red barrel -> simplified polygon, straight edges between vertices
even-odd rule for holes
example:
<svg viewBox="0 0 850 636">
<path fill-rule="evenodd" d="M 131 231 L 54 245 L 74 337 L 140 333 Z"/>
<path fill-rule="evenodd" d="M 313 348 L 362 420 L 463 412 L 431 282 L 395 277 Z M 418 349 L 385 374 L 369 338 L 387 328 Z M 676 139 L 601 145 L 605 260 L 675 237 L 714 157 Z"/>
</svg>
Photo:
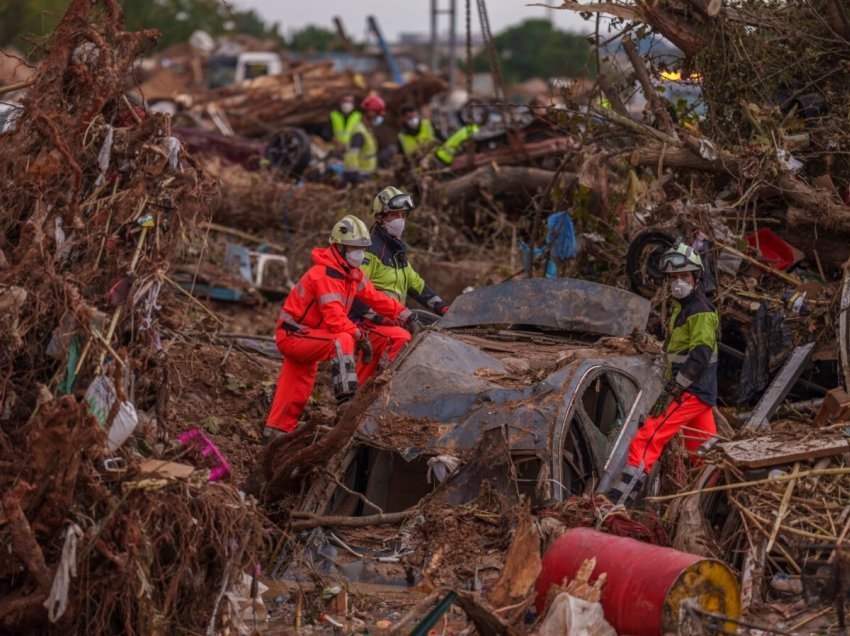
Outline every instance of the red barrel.
<svg viewBox="0 0 850 636">
<path fill-rule="evenodd" d="M 606 619 L 618 633 L 640 636 L 676 632 L 681 602 L 687 599 L 706 611 L 738 619 L 740 612 L 740 596 L 737 578 L 723 562 L 584 528 L 576 528 L 567 532 L 554 542 L 543 557 L 541 573 L 536 583 L 538 613 L 543 612 L 548 590 L 553 584 L 561 585 L 565 578 L 572 581 L 584 561 L 596 557 L 596 563 L 591 582 L 604 572 L 608 575 L 602 591 L 601 601 Z"/>
</svg>

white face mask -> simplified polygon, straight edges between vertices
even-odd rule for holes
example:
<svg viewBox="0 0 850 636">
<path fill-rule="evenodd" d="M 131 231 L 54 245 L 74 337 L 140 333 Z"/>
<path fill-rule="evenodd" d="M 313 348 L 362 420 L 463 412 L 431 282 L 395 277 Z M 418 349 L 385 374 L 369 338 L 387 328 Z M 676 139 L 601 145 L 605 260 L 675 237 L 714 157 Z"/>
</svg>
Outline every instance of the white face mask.
<svg viewBox="0 0 850 636">
<path fill-rule="evenodd" d="M 401 237 L 405 227 L 405 218 L 397 218 L 386 223 L 385 227 L 388 233 L 392 236 L 397 238 Z"/>
<path fill-rule="evenodd" d="M 673 297 L 679 300 L 684 299 L 692 293 L 694 288 L 690 282 L 682 279 L 675 279 L 671 284 L 671 293 Z"/>
<path fill-rule="evenodd" d="M 347 250 L 345 256 L 347 262 L 351 267 L 356 268 L 360 267 L 365 257 L 366 249 L 358 249 L 356 250 Z"/>
<path fill-rule="evenodd" d="M 420 122 L 420 118 L 418 117 L 414 117 L 407 122 L 408 127 L 411 129 L 418 129 Z"/>
<path fill-rule="evenodd" d="M 347 115 L 347 114 L 351 113 L 354 109 L 354 107 L 353 103 L 349 102 L 344 102 L 340 105 L 340 109 L 342 113 Z"/>
<path fill-rule="evenodd" d="M 375 117 L 374 118 L 372 122 L 372 123 L 374 127 L 378 127 L 383 123 L 384 119 L 384 117 L 380 115 L 379 115 Z"/>
</svg>

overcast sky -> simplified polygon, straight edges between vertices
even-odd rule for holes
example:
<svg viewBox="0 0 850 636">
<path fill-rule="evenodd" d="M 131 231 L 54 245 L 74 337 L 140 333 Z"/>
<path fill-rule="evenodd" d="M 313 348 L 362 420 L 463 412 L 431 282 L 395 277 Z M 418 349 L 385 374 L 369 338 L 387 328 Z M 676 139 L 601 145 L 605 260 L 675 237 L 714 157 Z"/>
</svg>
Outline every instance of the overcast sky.
<svg viewBox="0 0 850 636">
<path fill-rule="evenodd" d="M 356 40 L 363 40 L 366 32 L 366 15 L 375 15 L 386 37 L 394 42 L 402 32 L 430 33 L 430 0 L 283 0 L 234 0 L 234 5 L 248 9 L 254 9 L 269 23 L 280 22 L 282 34 L 286 35 L 309 24 L 313 24 L 333 29 L 332 17 L 340 16 L 350 36 Z M 487 6 L 491 27 L 494 35 L 508 26 L 518 23 L 527 18 L 546 17 L 547 9 L 525 5 L 532 0 L 489 0 Z M 585 22 L 573 11 L 551 10 L 556 26 L 562 29 L 577 32 L 587 32 L 593 29 L 593 22 Z M 456 0 L 457 14 L 457 32 L 461 42 L 465 36 L 465 0 Z M 480 30 L 475 2 L 471 2 L 473 32 L 477 34 Z M 447 31 L 447 16 L 441 16 L 442 21 L 440 31 Z M 440 7 L 449 7 L 449 0 L 440 0 Z M 557 0 L 551 0 L 548 4 L 558 4 Z"/>
</svg>

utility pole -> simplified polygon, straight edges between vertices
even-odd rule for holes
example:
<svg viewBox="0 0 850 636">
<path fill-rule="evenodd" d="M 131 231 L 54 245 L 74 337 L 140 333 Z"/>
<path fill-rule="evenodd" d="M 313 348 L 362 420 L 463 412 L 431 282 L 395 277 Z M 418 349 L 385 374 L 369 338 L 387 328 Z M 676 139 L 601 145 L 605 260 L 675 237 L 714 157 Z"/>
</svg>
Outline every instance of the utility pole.
<svg viewBox="0 0 850 636">
<path fill-rule="evenodd" d="M 431 37 L 430 41 L 431 51 L 431 71 L 435 74 L 439 72 L 439 41 L 438 24 L 440 15 L 447 15 L 449 20 L 449 41 L 448 45 L 449 63 L 449 91 L 455 90 L 456 64 L 456 0 L 448 0 L 448 8 L 441 8 L 439 0 L 430 0 L 431 24 Z"/>
</svg>

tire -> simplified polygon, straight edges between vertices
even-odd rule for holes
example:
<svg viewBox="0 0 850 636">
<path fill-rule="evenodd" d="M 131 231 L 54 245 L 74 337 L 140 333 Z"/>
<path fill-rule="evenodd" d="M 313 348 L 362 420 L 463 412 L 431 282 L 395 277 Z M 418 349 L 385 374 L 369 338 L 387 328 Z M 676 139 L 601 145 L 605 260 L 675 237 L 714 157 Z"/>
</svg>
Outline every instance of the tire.
<svg viewBox="0 0 850 636">
<path fill-rule="evenodd" d="M 628 276 L 631 289 L 646 298 L 652 298 L 663 281 L 664 276 L 660 269 L 660 256 L 677 241 L 677 237 L 669 231 L 658 228 L 647 228 L 636 235 L 629 245 L 626 257 L 626 272 Z"/>
<path fill-rule="evenodd" d="M 265 157 L 273 167 L 296 176 L 301 174 L 309 164 L 311 157 L 311 145 L 309 137 L 304 131 L 298 128 L 286 128 L 276 133 L 269 139 L 265 149 Z"/>
</svg>

